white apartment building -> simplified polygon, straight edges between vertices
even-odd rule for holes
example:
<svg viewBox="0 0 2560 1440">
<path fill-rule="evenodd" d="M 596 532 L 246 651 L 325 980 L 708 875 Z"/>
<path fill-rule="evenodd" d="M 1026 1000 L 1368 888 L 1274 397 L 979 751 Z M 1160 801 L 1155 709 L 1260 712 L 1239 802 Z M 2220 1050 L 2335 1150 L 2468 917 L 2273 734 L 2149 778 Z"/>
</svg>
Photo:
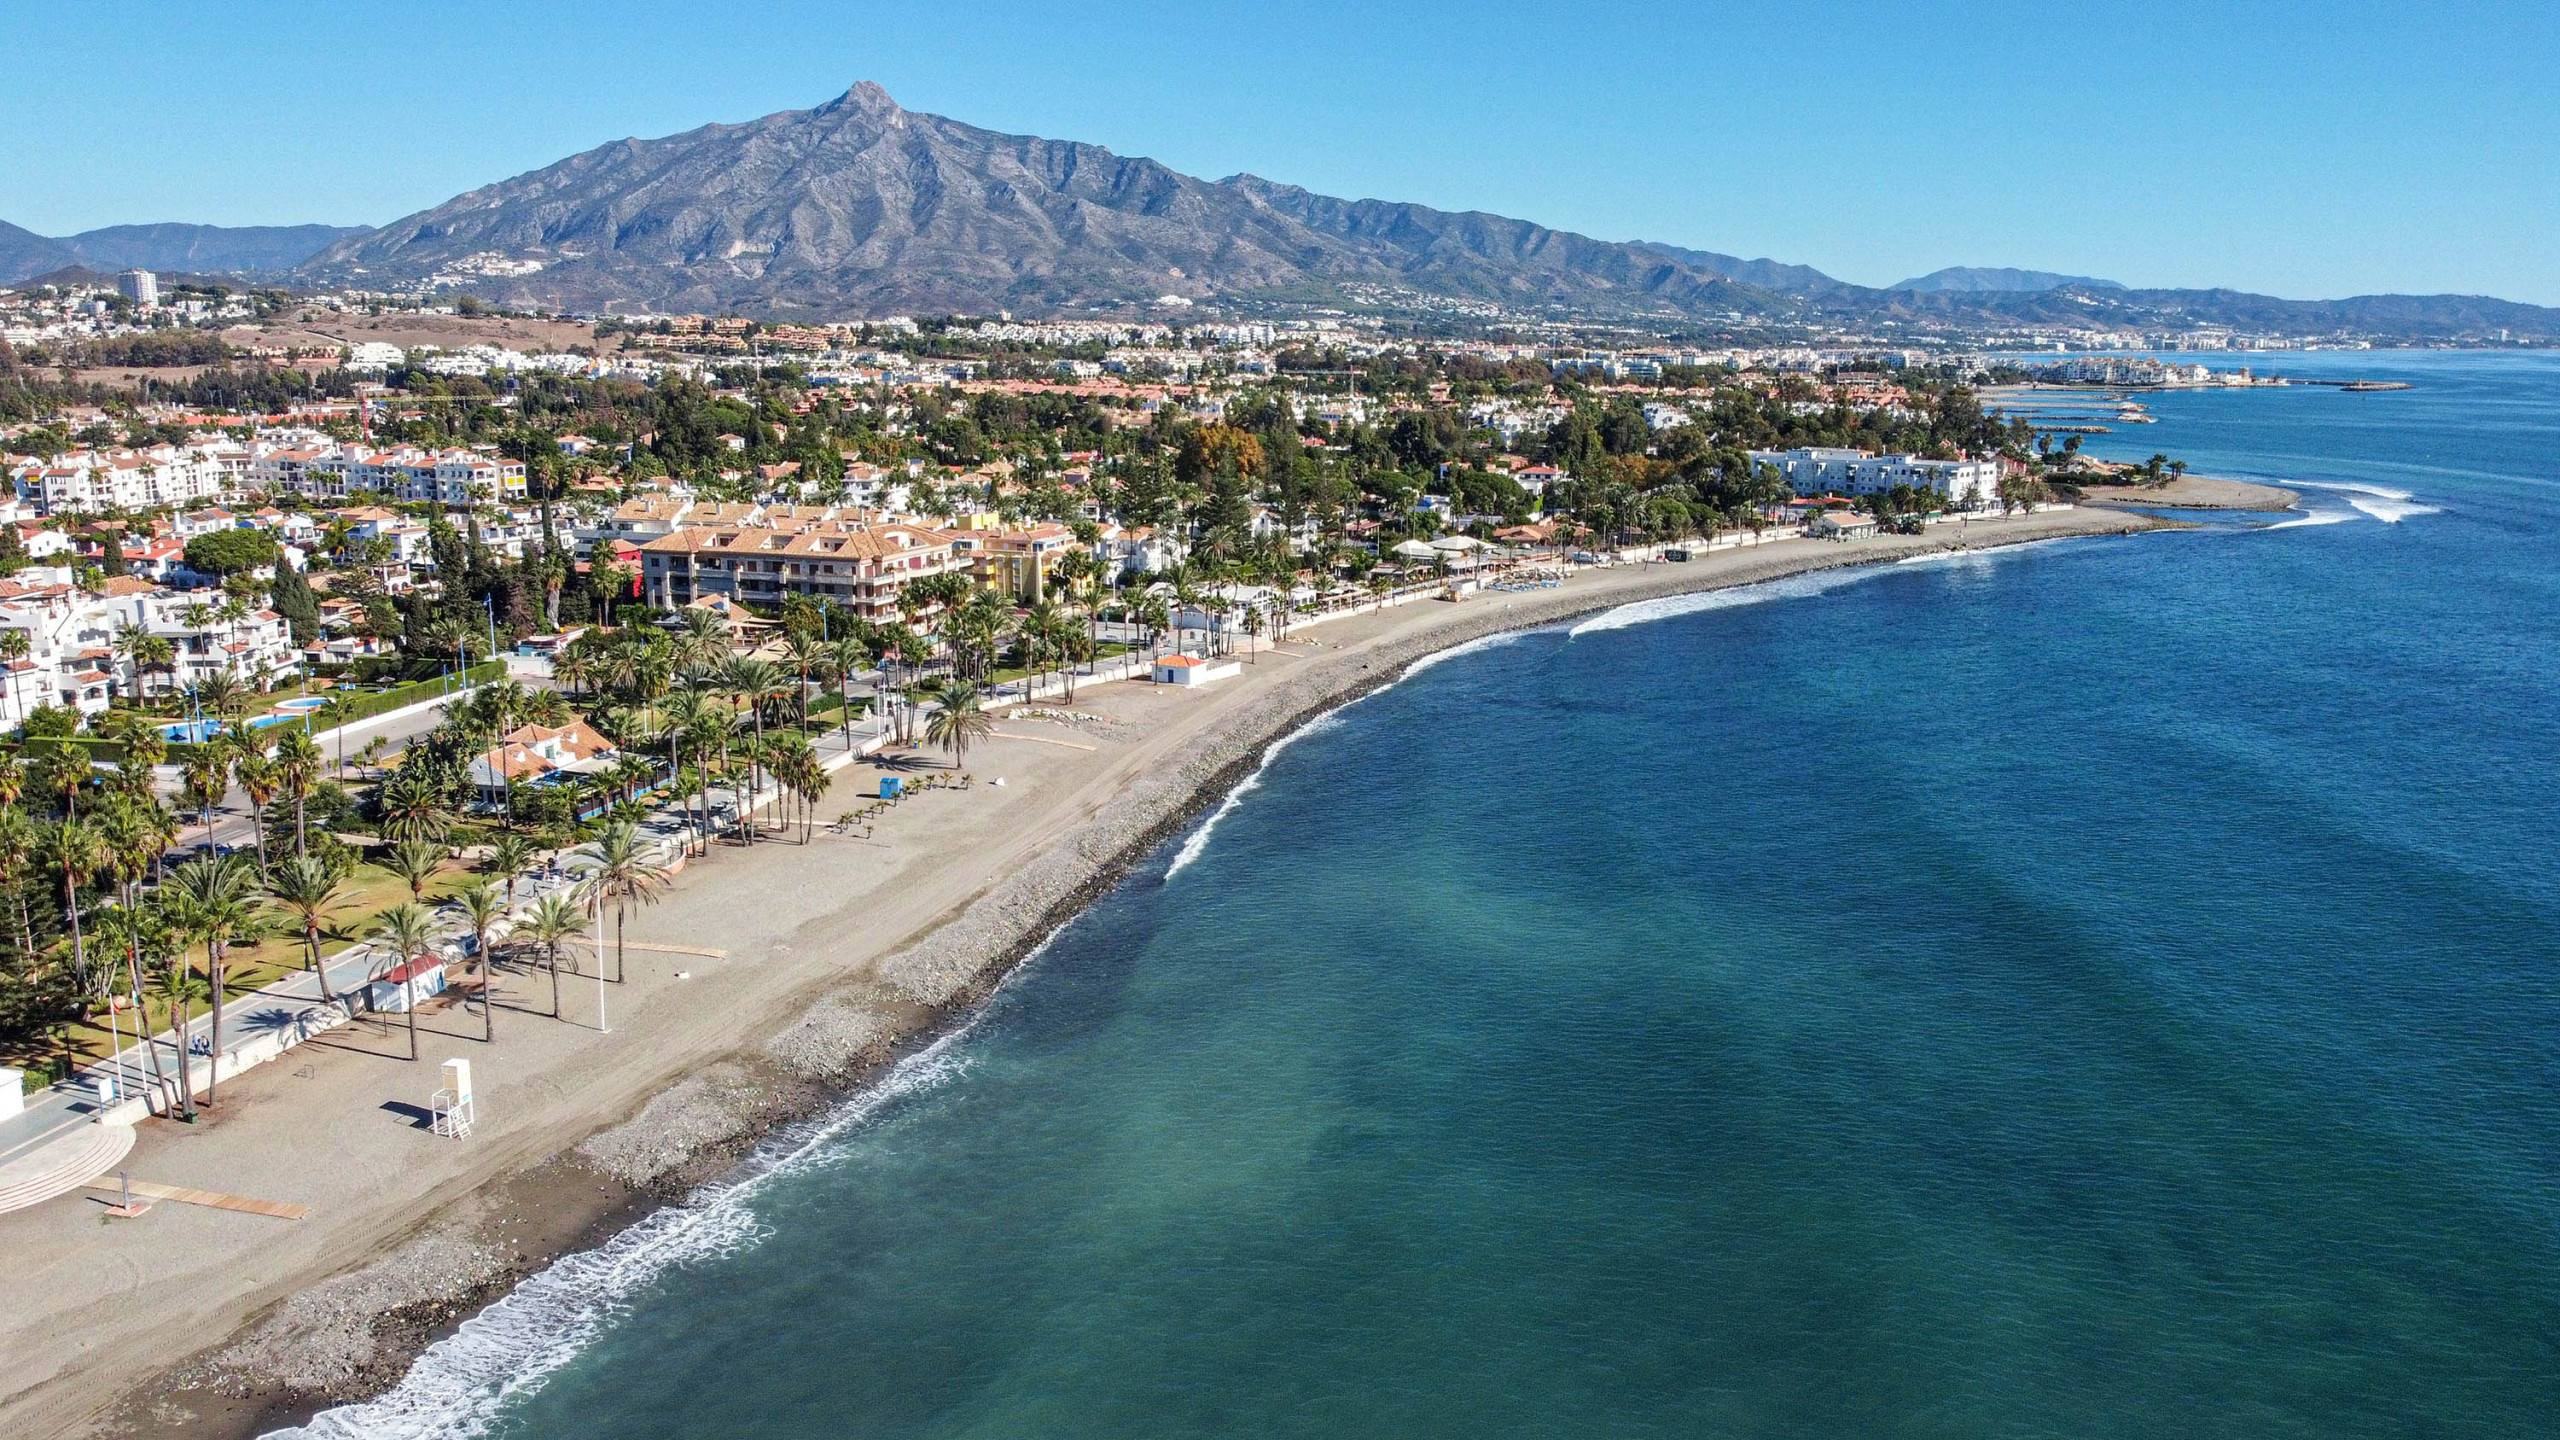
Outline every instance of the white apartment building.
<svg viewBox="0 0 2560 1440">
<path fill-rule="evenodd" d="M 1888 492 L 1898 484 L 1935 492 L 1957 507 L 1996 503 L 2000 474 L 1996 460 L 1930 460 L 1903 454 L 1872 456 L 1856 448 L 1806 447 L 1783 451 L 1750 451 L 1752 464 L 1774 467 L 1798 496 L 1836 494 L 1854 497 Z"/>
<path fill-rule="evenodd" d="M 250 463 L 250 483 L 264 490 L 341 500 L 354 491 L 367 490 L 406 501 L 430 501 L 450 506 L 521 500 L 526 494 L 525 470 L 520 460 L 487 457 L 465 450 L 438 451 L 405 446 L 381 451 L 358 445 L 304 442 L 260 448 Z"/>
<path fill-rule="evenodd" d="M 870 464 L 857 462 L 848 465 L 841 483 L 845 502 L 854 507 L 869 510 L 908 511 L 912 506 L 912 489 L 903 472 L 892 472 Z"/>
<path fill-rule="evenodd" d="M 288 623 L 271 610 L 257 610 L 235 621 L 221 618 L 222 594 L 211 590 L 171 590 L 132 576 L 112 578 L 94 593 L 43 575 L 36 583 L 0 582 L 0 628 L 27 632 L 30 652 L 0 675 L 0 726 L 22 723 L 31 709 L 50 702 L 93 715 L 105 711 L 112 694 L 187 688 L 221 672 L 246 684 L 287 680 L 301 668 Z M 170 641 L 176 654 L 171 668 L 137 676 L 116 650 L 118 638 L 127 628 L 139 628 Z"/>
<path fill-rule="evenodd" d="M 233 482 L 230 457 L 215 453 L 220 447 L 157 445 L 138 450 L 74 451 L 49 459 L 24 459 L 12 466 L 11 477 L 20 497 L 46 515 L 63 515 L 117 507 L 135 509 L 188 504 L 220 496 Z"/>
</svg>

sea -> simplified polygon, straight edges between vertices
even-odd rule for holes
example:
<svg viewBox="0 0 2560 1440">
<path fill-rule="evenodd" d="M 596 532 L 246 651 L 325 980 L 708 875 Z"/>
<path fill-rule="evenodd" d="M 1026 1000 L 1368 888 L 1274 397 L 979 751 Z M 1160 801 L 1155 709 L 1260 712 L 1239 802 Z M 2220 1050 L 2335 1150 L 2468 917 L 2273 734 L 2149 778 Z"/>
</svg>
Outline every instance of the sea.
<svg viewBox="0 0 2560 1440">
<path fill-rule="evenodd" d="M 2293 512 L 2201 515 L 2198 529 L 1935 557 L 1627 608 L 1466 648 L 1308 726 L 1220 808 L 1054 937 L 976 1016 L 826 1119 L 779 1137 L 745 1173 L 539 1275 L 434 1348 L 394 1393 L 289 1433 L 337 1436 L 772 1437 L 2514 1437 L 2560 1433 L 2560 469 L 2560 355 L 2374 351 L 2251 357 L 2288 376 L 2407 380 L 2409 391 L 2351 394 L 2324 385 L 2168 394 L 2093 451 L 2298 488 Z"/>
</svg>

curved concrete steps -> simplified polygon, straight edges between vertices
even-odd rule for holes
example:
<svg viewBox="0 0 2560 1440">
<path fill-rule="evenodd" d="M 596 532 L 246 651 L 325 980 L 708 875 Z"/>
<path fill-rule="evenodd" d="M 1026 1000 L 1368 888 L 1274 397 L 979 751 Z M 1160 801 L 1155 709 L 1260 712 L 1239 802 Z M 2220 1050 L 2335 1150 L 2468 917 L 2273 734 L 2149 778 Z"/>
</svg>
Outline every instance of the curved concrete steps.
<svg viewBox="0 0 2560 1440">
<path fill-rule="evenodd" d="M 93 1123 L 83 1125 L 0 1168 L 0 1213 L 26 1208 L 80 1189 L 111 1170 L 130 1150 L 136 1140 L 131 1126 Z"/>
</svg>

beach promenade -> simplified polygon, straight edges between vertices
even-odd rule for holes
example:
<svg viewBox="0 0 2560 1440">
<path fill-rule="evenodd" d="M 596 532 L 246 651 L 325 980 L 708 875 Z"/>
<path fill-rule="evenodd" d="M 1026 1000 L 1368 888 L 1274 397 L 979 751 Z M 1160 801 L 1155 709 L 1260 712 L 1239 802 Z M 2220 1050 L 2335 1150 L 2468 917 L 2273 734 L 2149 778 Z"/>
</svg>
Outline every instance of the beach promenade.
<svg viewBox="0 0 2560 1440">
<path fill-rule="evenodd" d="M 480 1016 L 446 1004 L 420 1014 L 421 1061 L 410 1064 L 402 1025 L 359 1018 L 225 1084 L 224 1102 L 195 1127 L 146 1120 L 123 1167 L 139 1180 L 306 1206 L 299 1221 L 168 1202 L 129 1222 L 102 1220 L 96 1202 L 72 1197 L 0 1217 L 0 1244 L 13 1259 L 0 1287 L 0 1434 L 240 1435 L 394 1383 L 420 1344 L 553 1255 L 593 1244 L 662 1199 L 723 1172 L 774 1126 L 822 1109 L 910 1040 L 974 1003 L 1037 938 L 1115 880 L 1122 865 L 1248 771 L 1271 738 L 1431 652 L 1480 636 L 1647 598 L 1940 550 L 2146 528 L 2140 516 L 2078 509 L 1844 543 L 1792 539 L 1712 553 L 1692 562 L 1588 570 L 1552 590 L 1412 602 L 1336 616 L 1263 647 L 1237 678 L 1202 688 L 1082 681 L 1067 717 L 1005 717 L 962 766 L 972 781 L 925 790 L 861 831 L 720 846 L 688 866 L 661 904 L 631 913 L 626 980 L 600 984 L 591 958 L 563 979 L 559 1019 L 539 968 L 510 966 L 501 981 L 494 1045 L 480 1042 Z M 422 1120 L 448 1055 L 473 1061 L 481 1123 L 467 1140 L 434 1136 Z M 818 818 L 852 808 L 886 774 L 926 777 L 949 769 L 940 754 L 893 751 L 846 762 Z"/>
</svg>

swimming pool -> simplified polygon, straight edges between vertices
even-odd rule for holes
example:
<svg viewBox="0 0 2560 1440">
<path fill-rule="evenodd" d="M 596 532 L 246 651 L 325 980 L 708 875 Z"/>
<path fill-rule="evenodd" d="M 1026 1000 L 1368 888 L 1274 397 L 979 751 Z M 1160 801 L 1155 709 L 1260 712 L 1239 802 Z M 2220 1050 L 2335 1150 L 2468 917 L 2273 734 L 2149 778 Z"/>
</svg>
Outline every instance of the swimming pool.
<svg viewBox="0 0 2560 1440">
<path fill-rule="evenodd" d="M 201 743 L 213 734 L 232 727 L 214 719 L 199 722 L 191 721 L 162 727 L 164 736 L 169 741 L 179 743 Z M 246 721 L 249 728 L 260 729 L 293 721 L 301 717 L 271 714 Z"/>
</svg>

